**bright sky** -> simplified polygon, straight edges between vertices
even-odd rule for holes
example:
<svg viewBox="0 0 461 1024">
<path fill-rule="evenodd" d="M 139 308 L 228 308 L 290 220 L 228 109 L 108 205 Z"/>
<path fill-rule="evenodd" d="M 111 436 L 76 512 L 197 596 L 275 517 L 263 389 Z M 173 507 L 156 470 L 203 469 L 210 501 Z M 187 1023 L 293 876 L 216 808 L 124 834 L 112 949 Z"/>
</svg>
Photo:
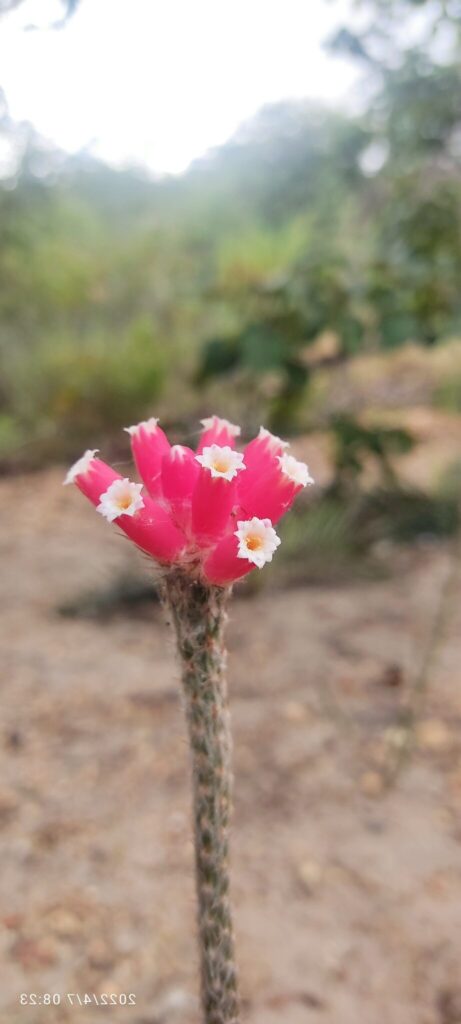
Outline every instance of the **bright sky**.
<svg viewBox="0 0 461 1024">
<path fill-rule="evenodd" d="M 321 45 L 350 9 L 350 0 L 83 0 L 75 16 L 62 31 L 23 31 L 30 22 L 44 27 L 63 14 L 58 0 L 31 0 L 0 20 L 0 83 L 5 92 L 12 118 L 31 121 L 41 134 L 71 153 L 85 147 L 100 158 L 117 165 L 133 161 L 159 172 L 178 172 L 209 148 L 224 142 L 238 126 L 266 103 L 289 97 L 309 97 L 341 102 L 358 75 L 353 65 L 325 53 Z"/>
</svg>

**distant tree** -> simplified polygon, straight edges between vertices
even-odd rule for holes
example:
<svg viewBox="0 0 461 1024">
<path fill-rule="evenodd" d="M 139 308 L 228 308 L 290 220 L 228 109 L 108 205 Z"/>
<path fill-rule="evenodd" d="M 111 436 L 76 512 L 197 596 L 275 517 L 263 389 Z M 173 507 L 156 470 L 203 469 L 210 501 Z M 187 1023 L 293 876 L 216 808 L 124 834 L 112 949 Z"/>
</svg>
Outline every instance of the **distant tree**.
<svg viewBox="0 0 461 1024">
<path fill-rule="evenodd" d="M 359 28 L 343 27 L 332 41 L 333 49 L 350 54 L 367 68 L 373 84 L 363 126 L 369 137 L 369 146 L 364 155 L 364 169 L 369 159 L 375 226 L 374 260 L 370 264 L 369 298 L 378 315 L 378 331 L 385 344 L 396 345 L 410 337 L 431 343 L 447 332 L 461 329 L 461 301 L 458 293 L 461 270 L 461 1 L 455 0 L 358 0 Z"/>
</svg>

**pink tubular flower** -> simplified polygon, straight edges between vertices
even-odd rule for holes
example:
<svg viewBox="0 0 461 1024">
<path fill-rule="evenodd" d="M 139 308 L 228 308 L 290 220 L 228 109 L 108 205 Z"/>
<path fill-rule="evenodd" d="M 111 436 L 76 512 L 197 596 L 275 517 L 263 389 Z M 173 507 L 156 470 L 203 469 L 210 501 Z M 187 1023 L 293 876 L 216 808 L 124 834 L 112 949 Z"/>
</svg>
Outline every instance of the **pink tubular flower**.
<svg viewBox="0 0 461 1024">
<path fill-rule="evenodd" d="M 177 558 L 185 546 L 185 537 L 175 526 L 165 509 L 146 495 L 141 497 L 141 486 L 123 478 L 101 460 L 94 458 L 96 452 L 89 450 L 68 471 L 64 484 L 75 483 L 109 522 L 115 522 L 136 545 L 162 563 L 171 562 Z"/>
<path fill-rule="evenodd" d="M 163 456 L 169 451 L 170 445 L 165 433 L 158 425 L 158 419 L 153 417 L 148 420 L 124 429 L 130 436 L 134 461 L 142 479 L 152 497 L 157 497 L 161 492 L 161 485 L 160 476 Z"/>
<path fill-rule="evenodd" d="M 200 454 L 204 448 L 213 444 L 235 448 L 235 439 L 241 434 L 241 428 L 224 419 L 214 415 L 201 421 L 203 428 L 197 448 L 197 453 Z"/>
<path fill-rule="evenodd" d="M 84 454 L 69 470 L 64 481 L 65 486 L 74 482 L 86 497 L 96 506 L 99 502 L 101 494 L 116 480 L 121 478 L 113 469 L 101 460 L 95 457 L 98 450 L 87 450 Z"/>
<path fill-rule="evenodd" d="M 246 446 L 244 454 L 245 464 L 249 471 L 245 476 L 239 479 L 237 487 L 238 495 L 242 508 L 246 507 L 246 497 L 254 492 L 259 483 L 268 482 L 269 476 L 277 470 L 277 458 L 283 455 L 285 449 L 289 447 L 288 443 L 273 435 L 266 428 L 261 427 L 258 436 Z"/>
<path fill-rule="evenodd" d="M 192 530 L 198 541 L 202 538 L 215 539 L 223 535 L 228 525 L 230 516 L 235 503 L 235 476 L 245 468 L 242 454 L 235 452 L 228 446 L 221 447 L 214 444 L 205 448 L 195 457 L 201 467 L 192 498 Z"/>
<path fill-rule="evenodd" d="M 245 491 L 239 493 L 239 500 L 243 511 L 250 516 L 268 516 L 273 523 L 277 523 L 284 513 L 288 511 L 298 493 L 306 486 L 314 482 L 306 465 L 285 452 L 276 457 L 273 463 L 268 464 L 266 471 L 248 473 L 249 483 Z"/>
<path fill-rule="evenodd" d="M 245 575 L 252 570 L 255 566 L 261 569 L 265 563 L 271 561 L 273 554 L 280 543 L 280 539 L 273 528 L 270 520 L 254 517 L 246 521 L 239 521 L 234 533 L 225 537 L 215 548 L 204 564 L 203 571 L 208 581 L 220 585 L 225 585 Z"/>
<path fill-rule="evenodd" d="M 185 528 L 190 524 L 191 514 L 192 494 L 201 469 L 192 450 L 182 445 L 173 445 L 163 457 L 161 468 L 161 485 L 163 497 L 169 502 L 173 516 L 176 522 Z"/>
<path fill-rule="evenodd" d="M 248 467 L 261 467 L 273 464 L 278 456 L 281 456 L 289 446 L 289 443 L 280 439 L 265 428 L 261 426 L 258 435 L 246 446 L 245 453 L 245 462 Z"/>
<path fill-rule="evenodd" d="M 102 516 L 122 529 L 139 548 L 150 555 L 162 565 L 179 567 L 194 577 L 219 586 L 226 586 L 269 561 L 280 542 L 273 526 L 288 509 L 301 489 L 313 482 L 307 467 L 285 451 L 287 444 L 263 428 L 242 454 L 233 448 L 239 428 L 216 416 L 205 421 L 197 453 L 182 445 L 171 446 L 156 419 L 150 419 L 128 429 L 137 468 L 149 493 L 143 491 L 143 485 L 124 478 L 96 456 L 96 450 L 88 450 L 68 472 L 65 483 L 74 482 Z"/>
</svg>

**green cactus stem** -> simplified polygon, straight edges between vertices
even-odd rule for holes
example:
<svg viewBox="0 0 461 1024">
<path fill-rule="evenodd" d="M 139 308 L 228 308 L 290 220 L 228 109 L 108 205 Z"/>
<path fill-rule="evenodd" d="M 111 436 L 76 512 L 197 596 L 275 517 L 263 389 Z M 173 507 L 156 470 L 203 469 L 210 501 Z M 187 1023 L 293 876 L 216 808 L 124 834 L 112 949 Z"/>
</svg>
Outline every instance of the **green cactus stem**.
<svg viewBox="0 0 461 1024">
<path fill-rule="evenodd" d="M 225 672 L 224 630 L 229 590 L 193 581 L 190 576 L 178 570 L 167 574 L 164 585 L 166 599 L 175 629 L 182 668 L 182 681 L 192 760 L 194 829 L 199 938 L 201 966 L 201 993 L 204 1024 L 240 1024 L 238 989 L 229 888 L 228 850 L 229 846 L 229 823 L 232 801 L 231 741 Z"/>
</svg>

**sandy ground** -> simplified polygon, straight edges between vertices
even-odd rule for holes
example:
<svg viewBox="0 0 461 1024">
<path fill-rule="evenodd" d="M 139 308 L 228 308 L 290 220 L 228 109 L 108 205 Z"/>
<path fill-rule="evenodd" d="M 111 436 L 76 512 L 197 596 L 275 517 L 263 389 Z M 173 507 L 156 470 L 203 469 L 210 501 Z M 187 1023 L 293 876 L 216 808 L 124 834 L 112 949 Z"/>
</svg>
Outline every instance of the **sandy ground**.
<svg viewBox="0 0 461 1024">
<path fill-rule="evenodd" d="M 461 593 L 458 579 L 445 603 L 426 680 L 418 676 L 451 567 L 451 549 L 427 544 L 397 556 L 393 577 L 385 581 L 264 593 L 251 600 L 234 600 L 229 630 L 230 684 L 235 740 L 236 803 L 233 840 L 234 897 L 245 1024 L 458 1024 L 461 1020 Z M 84 590 L 109 585 L 116 574 L 132 567 L 138 556 L 97 517 L 75 490 L 60 487 L 60 472 L 1 481 L 3 586 L 1 591 L 2 693 L 0 721 L 0 1024 L 123 1021 L 133 1024 L 196 1024 L 198 1020 L 192 853 L 189 831 L 188 759 L 172 641 L 158 608 L 100 621 L 62 618 L 55 608 Z M 134 993 L 135 1005 L 103 1007 L 70 1005 L 66 993 Z M 61 1006 L 20 1006 L 20 993 L 60 993 Z M 411 740 L 411 757 L 399 759 Z"/>
</svg>

